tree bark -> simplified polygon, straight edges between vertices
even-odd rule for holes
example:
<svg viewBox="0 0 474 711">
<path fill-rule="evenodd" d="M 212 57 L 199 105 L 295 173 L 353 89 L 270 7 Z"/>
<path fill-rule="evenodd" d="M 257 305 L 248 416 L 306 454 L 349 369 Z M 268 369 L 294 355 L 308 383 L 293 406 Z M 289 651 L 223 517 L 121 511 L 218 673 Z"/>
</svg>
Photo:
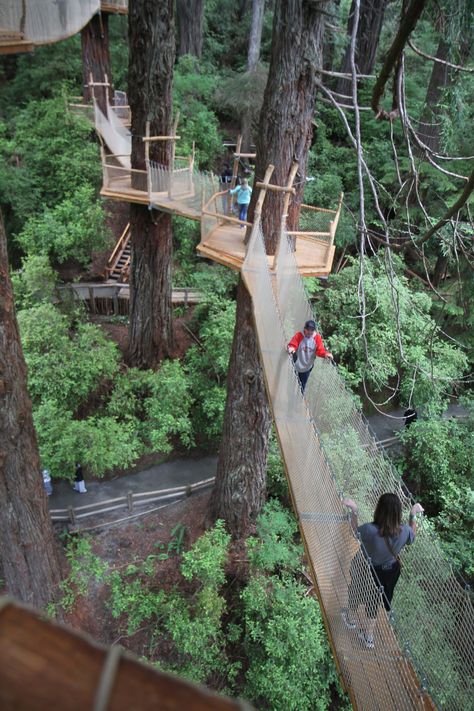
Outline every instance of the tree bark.
<svg viewBox="0 0 474 711">
<path fill-rule="evenodd" d="M 260 56 L 261 39 L 263 24 L 265 4 L 265 0 L 253 0 L 252 11 L 252 17 L 249 44 L 247 62 L 247 72 L 251 73 L 257 69 Z M 252 140 L 252 118 L 251 111 L 245 110 L 241 118 L 242 152 L 250 152 Z"/>
<path fill-rule="evenodd" d="M 389 0 L 361 0 L 359 19 L 356 42 L 355 61 L 359 74 L 370 74 L 374 68 L 376 56 L 385 10 Z M 349 44 L 345 52 L 340 71 L 342 73 L 351 73 L 350 44 L 353 28 L 354 8 L 355 4 L 353 0 L 348 18 L 347 33 L 349 40 Z M 351 96 L 351 79 L 339 78 L 336 88 L 337 92 L 344 95 Z"/>
<path fill-rule="evenodd" d="M 102 112 L 106 114 L 107 100 L 112 101 L 112 77 L 109 47 L 108 13 L 94 15 L 81 32 L 83 79 L 83 99 L 87 104 L 92 98 L 92 93 L 88 86 L 91 74 L 94 82 L 104 82 L 106 76 L 111 86 L 107 87 L 94 87 L 94 95 Z"/>
<path fill-rule="evenodd" d="M 215 488 L 211 496 L 210 515 L 212 519 L 223 518 L 234 538 L 247 535 L 261 510 L 266 497 L 266 467 L 271 419 L 253 321 L 251 299 L 241 279 L 238 286 L 236 323 L 228 374 L 223 436 L 219 454 Z M 303 191 L 307 156 L 311 139 L 315 92 L 315 71 L 321 59 L 321 42 L 324 26 L 324 4 L 306 0 L 278 0 L 275 7 L 272 52 L 268 81 L 261 113 L 257 143 L 256 177 L 262 178 L 269 163 L 275 165 L 272 183 L 286 185 L 293 160 L 300 161 L 297 194 L 290 208 L 289 229 L 295 225 Z M 283 199 L 282 194 L 268 191 L 261 215 L 267 253 L 274 254 L 279 239 Z M 258 190 L 254 189 L 249 214 L 252 221 Z"/>
<path fill-rule="evenodd" d="M 144 368 L 155 368 L 161 359 L 170 355 L 173 348 L 171 293 L 172 237 L 171 215 L 150 210 L 145 206 L 132 204 L 130 214 L 132 254 L 130 276 L 130 315 L 128 359 L 131 365 Z M 129 72 L 129 99 L 132 115 L 132 147 L 131 164 L 134 169 L 145 170 L 145 145 L 142 140 L 146 130 L 146 122 L 150 120 L 150 135 L 170 135 L 172 130 L 172 101 L 171 97 L 175 48 L 172 0 L 135 0 L 129 3 L 129 39 L 130 49 Z M 161 141 L 150 144 L 150 159 L 166 166 L 170 166 L 171 154 L 171 141 Z"/>
<path fill-rule="evenodd" d="M 203 33 L 204 0 L 176 0 L 176 8 L 178 20 L 178 52 L 179 56 L 189 54 L 200 58 L 202 53 Z"/>
<path fill-rule="evenodd" d="M 61 578 L 59 553 L 55 542 L 42 479 L 37 442 L 33 422 L 31 404 L 27 390 L 27 375 L 14 308 L 12 289 L 8 267 L 6 239 L 2 216 L 0 213 L 0 541 L 0 553 L 8 592 L 23 602 L 42 607 L 56 598 L 58 584 Z"/>
<path fill-rule="evenodd" d="M 271 181 L 278 185 L 285 185 L 293 160 L 300 164 L 295 180 L 296 195 L 291 199 L 287 223 L 290 230 L 296 229 L 305 185 L 307 156 L 311 145 L 316 88 L 316 70 L 322 66 L 322 41 L 324 30 L 324 12 L 327 2 L 315 2 L 311 0 L 290 0 L 277 3 L 274 16 L 272 48 L 269 75 L 260 116 L 255 175 L 263 176 L 269 163 L 276 166 Z M 284 197 L 284 193 L 270 192 L 266 196 L 262 217 L 262 226 L 268 254 L 275 254 L 280 234 L 280 226 Z M 254 191 L 249 213 L 251 220 L 258 193 Z"/>
</svg>

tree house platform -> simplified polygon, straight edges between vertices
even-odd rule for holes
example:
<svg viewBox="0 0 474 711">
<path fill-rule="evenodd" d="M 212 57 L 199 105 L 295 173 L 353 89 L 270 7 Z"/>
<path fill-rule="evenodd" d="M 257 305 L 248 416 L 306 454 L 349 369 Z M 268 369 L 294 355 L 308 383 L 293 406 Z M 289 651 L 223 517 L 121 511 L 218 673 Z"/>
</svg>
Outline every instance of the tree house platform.
<svg viewBox="0 0 474 711">
<path fill-rule="evenodd" d="M 101 195 L 106 198 L 146 205 L 152 208 L 191 219 L 201 221 L 201 239 L 197 249 L 200 255 L 240 272 L 245 257 L 246 247 L 244 241 L 249 223 L 242 224 L 236 217 L 227 214 L 229 208 L 227 191 L 216 193 L 216 180 L 214 176 L 194 171 L 192 159 L 178 159 L 174 168 L 165 168 L 149 162 L 147 171 L 129 168 L 129 155 L 106 155 L 102 150 L 103 184 Z M 335 249 L 334 240 L 342 204 L 342 194 L 337 209 L 328 209 L 305 205 L 300 206 L 299 230 L 290 233 L 295 239 L 295 258 L 301 276 L 325 277 L 331 272 Z M 269 256 L 269 266 L 273 267 L 274 256 Z"/>
<path fill-rule="evenodd" d="M 32 52 L 34 49 L 34 44 L 29 40 L 24 40 L 24 35 L 20 32 L 16 32 L 0 27 L 0 54 L 10 54 L 26 52 Z"/>
<path fill-rule="evenodd" d="M 246 247 L 244 241 L 247 230 L 241 229 L 239 225 L 225 223 L 214 230 L 203 239 L 197 248 L 198 253 L 202 256 L 239 272 L 245 259 Z M 334 256 L 335 246 L 321 241 L 302 239 L 296 238 L 296 245 L 295 258 L 301 276 L 326 277 L 331 271 Z M 274 256 L 268 256 L 269 268 L 273 266 Z"/>
</svg>

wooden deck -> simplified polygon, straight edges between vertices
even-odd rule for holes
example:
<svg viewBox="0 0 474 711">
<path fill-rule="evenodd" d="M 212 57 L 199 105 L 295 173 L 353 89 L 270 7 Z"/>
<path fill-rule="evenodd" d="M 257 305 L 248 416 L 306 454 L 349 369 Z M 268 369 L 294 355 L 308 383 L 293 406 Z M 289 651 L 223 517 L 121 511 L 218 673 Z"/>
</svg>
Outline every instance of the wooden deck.
<svg viewBox="0 0 474 711">
<path fill-rule="evenodd" d="M 34 44 L 29 40 L 25 40 L 22 33 L 9 30 L 0 27 L 0 54 L 11 54 L 25 52 L 32 52 L 34 49 Z"/>
<path fill-rule="evenodd" d="M 245 255 L 246 248 L 244 241 L 247 229 L 242 229 L 237 225 L 227 223 L 222 225 L 209 234 L 197 247 L 197 251 L 202 256 L 235 270 L 240 271 Z M 295 257 L 301 276 L 326 277 L 331 271 L 335 248 L 321 241 L 302 239 L 297 239 Z M 273 265 L 274 257 L 270 255 L 268 258 L 270 269 Z"/>
<path fill-rule="evenodd" d="M 113 184 L 108 187 L 103 187 L 100 192 L 100 196 L 110 199 L 135 203 L 149 206 L 150 204 L 160 210 L 166 212 L 194 220 L 200 221 L 201 217 L 201 211 L 196 209 L 186 201 L 186 195 L 182 195 L 178 198 L 170 198 L 168 193 L 152 193 L 150 197 L 147 191 L 135 189 L 130 186 L 130 181 L 125 179 L 114 180 Z"/>
</svg>

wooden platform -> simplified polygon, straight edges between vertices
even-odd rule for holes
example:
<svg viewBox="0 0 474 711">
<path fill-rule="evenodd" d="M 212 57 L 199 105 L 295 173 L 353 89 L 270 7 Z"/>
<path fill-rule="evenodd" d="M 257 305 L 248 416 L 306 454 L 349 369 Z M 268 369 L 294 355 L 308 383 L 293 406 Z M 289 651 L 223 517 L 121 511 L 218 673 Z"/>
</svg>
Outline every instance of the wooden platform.
<svg viewBox="0 0 474 711">
<path fill-rule="evenodd" d="M 196 209 L 186 201 L 186 195 L 171 199 L 167 193 L 152 193 L 150 197 L 147 191 L 143 190 L 138 190 L 130 187 L 130 181 L 126 179 L 114 180 L 113 184 L 108 187 L 103 187 L 100 192 L 100 196 L 110 199 L 135 203 L 149 206 L 150 204 L 160 210 L 166 212 L 190 219 L 200 221 L 201 217 L 201 211 Z"/>
<path fill-rule="evenodd" d="M 29 40 L 25 40 L 22 33 L 18 32 L 14 32 L 0 27 L 0 54 L 11 54 L 25 52 L 32 52 L 34 49 L 34 44 Z"/>
<path fill-rule="evenodd" d="M 124 4 L 120 3 L 115 3 L 112 1 L 106 2 L 108 1 L 101 0 L 101 12 L 107 13 L 120 14 L 128 14 L 128 3 Z"/>
<path fill-rule="evenodd" d="M 198 245 L 197 251 L 202 256 L 235 270 L 240 271 L 245 255 L 246 248 L 244 241 L 247 229 L 242 229 L 237 225 L 227 223 L 217 228 L 207 236 L 205 240 Z M 301 276 L 326 277 L 331 271 L 335 248 L 320 241 L 304 239 L 297 239 L 295 257 Z M 270 269 L 273 265 L 274 257 L 270 256 L 268 258 Z"/>
</svg>

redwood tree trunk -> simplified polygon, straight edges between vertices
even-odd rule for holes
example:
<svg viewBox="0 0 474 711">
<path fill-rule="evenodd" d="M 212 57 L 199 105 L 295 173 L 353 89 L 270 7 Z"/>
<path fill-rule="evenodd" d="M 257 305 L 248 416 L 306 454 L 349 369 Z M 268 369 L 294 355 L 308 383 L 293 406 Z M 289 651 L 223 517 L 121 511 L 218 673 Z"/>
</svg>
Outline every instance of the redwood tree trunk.
<svg viewBox="0 0 474 711">
<path fill-rule="evenodd" d="M 14 308 L 12 289 L 9 275 L 5 232 L 2 217 L 0 213 L 0 542 L 0 553 L 8 592 L 23 602 L 42 607 L 55 599 L 61 575 L 59 553 L 55 542 L 42 479 L 36 436 L 33 424 L 31 405 L 27 390 L 27 375 Z"/>
<path fill-rule="evenodd" d="M 434 151 L 437 152 L 440 146 L 441 127 L 440 123 L 443 111 L 440 102 L 443 91 L 450 84 L 451 80 L 449 69 L 446 65 L 438 62 L 434 62 L 425 100 L 425 108 L 422 115 L 422 121 L 418 133 L 421 141 Z M 445 39 L 441 37 L 437 48 L 436 57 L 444 62 L 448 59 L 449 51 L 449 45 Z"/>
<path fill-rule="evenodd" d="M 253 0 L 252 11 L 252 18 L 249 43 L 247 63 L 247 72 L 254 72 L 257 68 L 260 56 L 261 39 L 263 24 L 265 4 L 265 0 Z M 252 118 L 251 111 L 246 110 L 243 114 L 241 118 L 242 152 L 250 152 L 250 148 L 252 141 Z"/>
<path fill-rule="evenodd" d="M 112 79 L 109 47 L 108 14 L 103 13 L 95 15 L 83 29 L 81 33 L 83 80 L 83 99 L 86 103 L 92 99 L 91 92 L 88 86 L 91 74 L 94 82 L 104 82 L 106 76 L 111 85 Z M 108 87 L 94 87 L 94 95 L 102 112 L 106 114 L 107 95 L 110 102 L 112 98 L 112 88 Z"/>
<path fill-rule="evenodd" d="M 130 217 L 132 254 L 130 276 L 130 295 L 129 360 L 132 365 L 145 368 L 154 368 L 162 358 L 170 355 L 173 347 L 171 293 L 172 237 L 171 215 L 149 210 L 147 206 L 131 204 Z M 146 121 L 150 120 L 150 135 L 170 135 L 172 130 L 172 101 L 171 96 L 175 48 L 172 0 L 132 0 L 129 4 L 129 38 L 130 50 L 129 73 L 129 99 L 132 115 L 132 168 L 145 170 L 145 149 L 142 139 L 146 131 Z M 171 156 L 171 144 L 168 140 L 150 144 L 150 159 L 169 167 Z"/>
<path fill-rule="evenodd" d="M 385 10 L 389 0 L 361 0 L 360 7 L 359 21 L 356 40 L 355 61 L 359 74 L 370 74 L 374 68 L 376 57 Z M 348 43 L 340 71 L 346 73 L 351 73 L 350 56 L 350 40 L 353 29 L 354 8 L 355 4 L 353 0 L 349 14 L 347 30 L 348 38 Z M 340 78 L 337 83 L 336 91 L 341 94 L 351 96 L 351 79 Z"/>
<path fill-rule="evenodd" d="M 190 54 L 199 58 L 202 53 L 203 29 L 203 18 L 204 0 L 176 0 L 176 6 L 178 21 L 178 55 Z"/>
<path fill-rule="evenodd" d="M 271 182 L 280 185 L 286 184 L 293 159 L 300 162 L 297 195 L 290 208 L 289 229 L 295 224 L 303 190 L 307 155 L 311 138 L 315 93 L 315 70 L 320 63 L 325 2 L 316 3 L 309 0 L 277 0 L 274 17 L 272 53 L 268 81 L 261 113 L 257 146 L 256 176 L 262 177 L 269 163 L 276 166 Z M 265 500 L 266 490 L 266 467 L 271 420 L 253 323 L 251 299 L 241 279 L 237 294 L 237 308 L 235 332 L 229 366 L 223 436 L 219 454 L 215 486 L 211 497 L 210 512 L 212 518 L 223 518 L 234 537 L 247 535 Z M 282 194 L 268 192 L 263 206 L 262 221 L 267 253 L 273 254 L 278 243 L 283 202 Z M 252 218 L 258 190 L 254 190 L 250 210 L 250 220 Z"/>
</svg>

